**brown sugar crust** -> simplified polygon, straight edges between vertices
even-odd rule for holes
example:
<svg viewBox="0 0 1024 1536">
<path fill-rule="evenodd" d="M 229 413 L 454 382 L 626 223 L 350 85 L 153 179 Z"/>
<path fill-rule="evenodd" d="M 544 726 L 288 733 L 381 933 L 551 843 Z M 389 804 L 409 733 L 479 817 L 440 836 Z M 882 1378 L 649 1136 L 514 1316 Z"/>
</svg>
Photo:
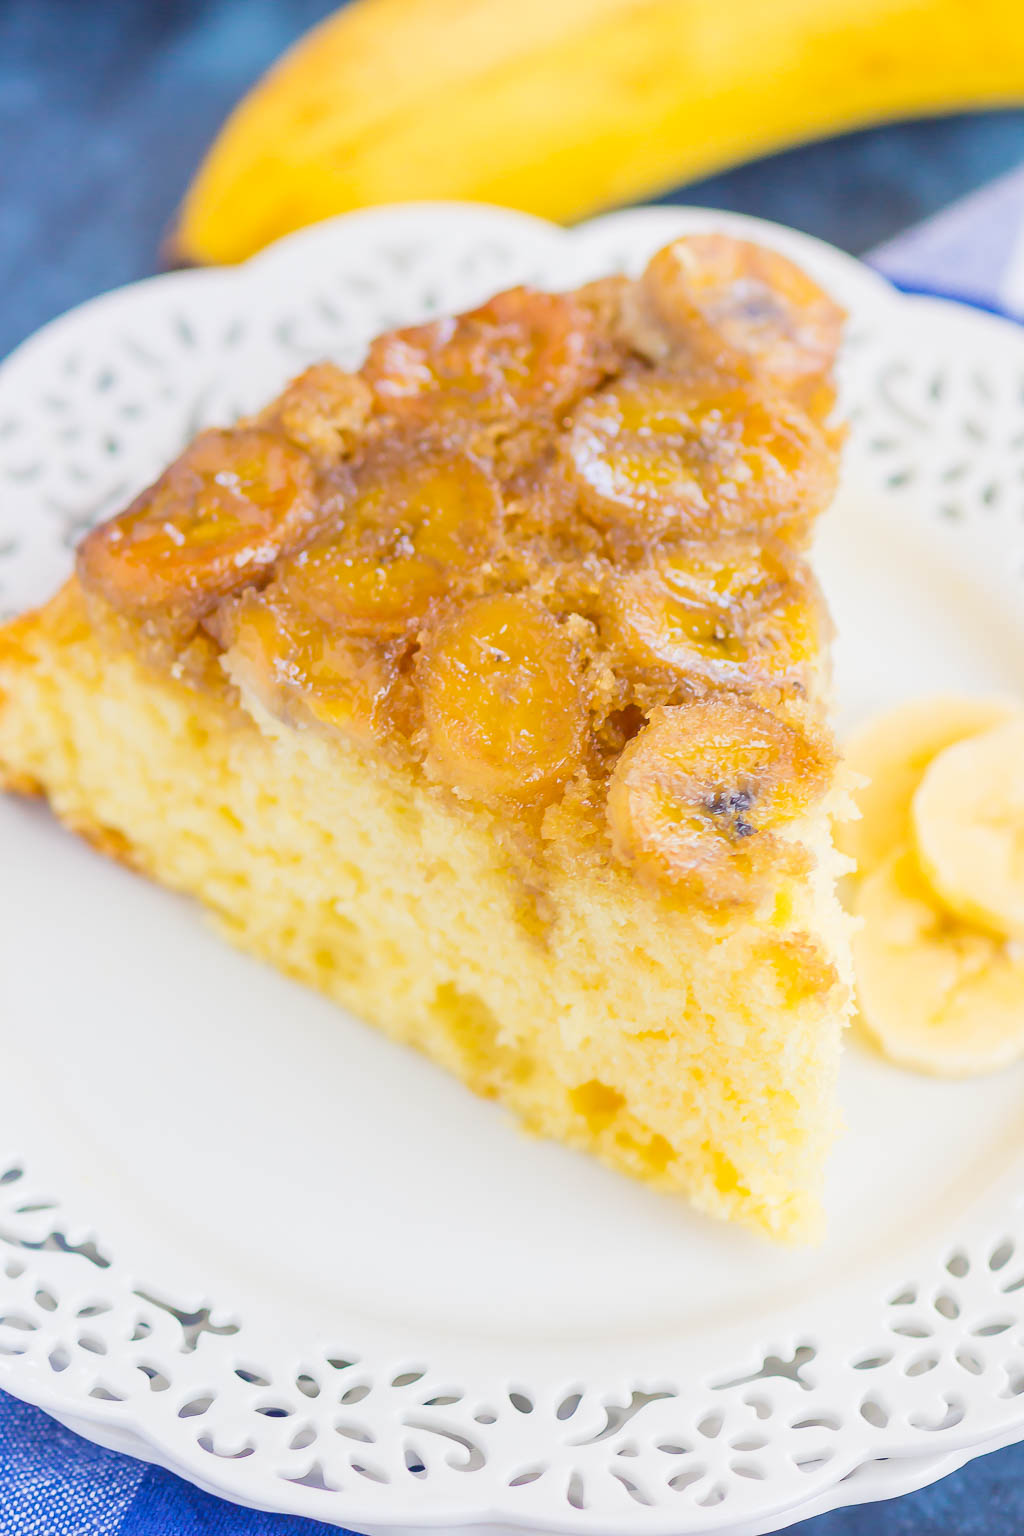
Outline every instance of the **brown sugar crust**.
<svg viewBox="0 0 1024 1536">
<path fill-rule="evenodd" d="M 645 878 L 709 906 L 742 904 L 798 857 L 786 832 L 826 789 L 832 758 L 819 695 L 827 618 L 803 555 L 816 517 L 834 493 L 839 436 L 827 423 L 842 314 L 805 274 L 776 253 L 718 236 L 684 238 L 657 255 L 639 280 L 609 279 L 564 296 L 514 288 L 470 313 L 379 337 L 357 375 L 322 362 L 297 379 L 256 419 L 202 435 L 123 513 L 91 532 L 77 554 L 79 583 L 110 633 L 197 687 L 223 687 L 221 662 L 244 694 L 284 721 L 381 751 L 420 772 L 444 794 L 487 805 L 510 822 L 535 827 L 557 805 L 562 833 L 602 845 Z"/>
</svg>

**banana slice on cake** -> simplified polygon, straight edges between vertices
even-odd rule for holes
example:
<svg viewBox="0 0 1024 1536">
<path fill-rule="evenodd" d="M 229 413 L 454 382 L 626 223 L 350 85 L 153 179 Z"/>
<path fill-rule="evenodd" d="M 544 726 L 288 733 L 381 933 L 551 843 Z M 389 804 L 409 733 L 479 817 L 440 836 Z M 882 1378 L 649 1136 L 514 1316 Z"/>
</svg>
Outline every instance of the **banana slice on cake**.
<svg viewBox="0 0 1024 1536">
<path fill-rule="evenodd" d="M 924 878 L 913 846 L 904 842 L 862 881 L 856 909 L 863 922 L 853 941 L 861 1019 L 887 1056 L 904 1066 L 939 1076 L 962 1077 L 998 1070 L 1024 1055 L 1024 951 L 1002 939 L 966 924 L 943 909 Z"/>
<path fill-rule="evenodd" d="M 928 766 L 912 799 L 912 819 L 918 853 L 926 878 L 943 903 L 956 915 L 1001 937 L 1024 941 L 1024 714 L 947 748 Z"/>
<path fill-rule="evenodd" d="M 840 824 L 835 831 L 840 850 L 856 862 L 859 874 L 867 875 L 898 845 L 911 839 L 911 803 L 922 777 L 932 760 L 952 744 L 976 735 L 1010 718 L 1016 710 L 1012 702 L 1001 699 L 980 699 L 950 694 L 901 704 L 868 722 L 846 745 L 844 758 L 851 771 L 869 781 L 854 794 L 862 819 Z"/>
</svg>

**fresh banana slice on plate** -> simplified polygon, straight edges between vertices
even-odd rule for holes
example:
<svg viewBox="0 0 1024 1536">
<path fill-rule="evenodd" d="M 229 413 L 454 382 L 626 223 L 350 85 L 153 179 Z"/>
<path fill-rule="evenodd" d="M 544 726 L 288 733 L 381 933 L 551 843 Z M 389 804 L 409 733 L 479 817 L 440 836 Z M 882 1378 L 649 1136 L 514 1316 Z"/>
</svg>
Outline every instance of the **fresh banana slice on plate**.
<svg viewBox="0 0 1024 1536">
<path fill-rule="evenodd" d="M 911 802 L 922 776 L 934 758 L 951 745 L 1011 718 L 1016 708 L 1010 700 L 948 695 L 901 704 L 870 721 L 847 742 L 844 755 L 849 769 L 870 782 L 854 793 L 862 819 L 839 824 L 835 837 L 842 852 L 855 861 L 859 874 L 867 875 L 898 845 L 911 839 Z"/>
<path fill-rule="evenodd" d="M 861 1020 L 886 1055 L 903 1066 L 939 1076 L 962 1077 L 994 1071 L 1024 1056 L 1024 950 L 961 922 L 938 903 L 922 874 L 913 846 L 904 842 L 864 879 L 858 894 L 857 911 L 863 922 L 853 941 Z"/>
<path fill-rule="evenodd" d="M 1000 936 L 1024 940 L 1024 714 L 947 748 L 932 761 L 913 796 L 912 817 L 918 853 L 928 882 L 953 913 Z"/>
</svg>

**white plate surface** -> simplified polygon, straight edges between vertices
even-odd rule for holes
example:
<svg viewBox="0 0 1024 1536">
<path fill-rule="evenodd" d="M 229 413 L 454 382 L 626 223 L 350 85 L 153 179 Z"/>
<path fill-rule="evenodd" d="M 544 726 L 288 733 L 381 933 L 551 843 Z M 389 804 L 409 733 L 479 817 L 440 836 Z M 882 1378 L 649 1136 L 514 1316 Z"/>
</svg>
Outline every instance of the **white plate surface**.
<svg viewBox="0 0 1024 1536">
<path fill-rule="evenodd" d="M 0 1177 L 0 1384 L 99 1439 L 127 1447 L 239 1501 L 375 1531 L 434 1526 L 608 1532 L 764 1532 L 823 1508 L 919 1486 L 981 1451 L 1024 1434 L 1024 1071 L 958 1085 L 929 1081 L 884 1065 L 853 1040 L 842 1073 L 849 1129 L 830 1170 L 830 1239 L 815 1253 L 790 1253 L 709 1222 L 567 1150 L 523 1137 L 501 1112 L 320 999 L 222 946 L 189 905 L 96 858 L 32 806 L 0 802 Z M 0 611 L 43 597 L 64 573 L 76 534 L 143 484 L 196 426 L 256 404 L 309 359 L 327 354 L 352 362 L 373 332 L 529 277 L 556 286 L 620 266 L 632 267 L 677 231 L 723 226 L 781 246 L 815 270 L 852 311 L 843 390 L 854 423 L 842 492 L 821 530 L 818 563 L 837 621 L 841 726 L 894 699 L 950 688 L 1024 694 L 1024 337 L 1007 324 L 933 301 L 901 298 L 848 257 L 776 226 L 700 210 L 635 210 L 571 232 L 495 209 L 426 205 L 348 215 L 285 240 L 239 270 L 158 277 L 83 307 L 29 341 L 0 371 Z"/>
</svg>

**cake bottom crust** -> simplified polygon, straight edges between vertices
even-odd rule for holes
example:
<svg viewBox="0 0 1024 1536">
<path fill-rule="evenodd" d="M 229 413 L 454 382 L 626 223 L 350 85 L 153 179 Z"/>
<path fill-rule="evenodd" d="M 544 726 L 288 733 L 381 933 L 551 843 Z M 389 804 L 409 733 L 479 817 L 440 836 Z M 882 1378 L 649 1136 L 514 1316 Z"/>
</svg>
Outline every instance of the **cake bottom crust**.
<svg viewBox="0 0 1024 1536">
<path fill-rule="evenodd" d="M 800 831 L 816 858 L 813 872 L 774 891 L 766 909 L 717 914 L 674 907 L 612 863 L 562 861 L 553 847 L 541 894 L 512 855 L 489 814 L 453 804 L 413 776 L 309 732 L 291 730 L 153 670 L 94 631 L 74 582 L 44 609 L 0 631 L 0 778 L 10 790 L 45 793 L 58 816 L 97 847 L 170 887 L 199 897 L 225 936 L 447 1067 L 477 1092 L 501 1100 L 527 1128 L 578 1148 L 659 1189 L 684 1194 L 700 1209 L 792 1241 L 814 1241 L 822 1232 L 822 1168 L 837 1127 L 835 1086 L 841 1031 L 849 1005 L 848 932 L 833 891 L 837 866 L 825 806 Z"/>
</svg>

